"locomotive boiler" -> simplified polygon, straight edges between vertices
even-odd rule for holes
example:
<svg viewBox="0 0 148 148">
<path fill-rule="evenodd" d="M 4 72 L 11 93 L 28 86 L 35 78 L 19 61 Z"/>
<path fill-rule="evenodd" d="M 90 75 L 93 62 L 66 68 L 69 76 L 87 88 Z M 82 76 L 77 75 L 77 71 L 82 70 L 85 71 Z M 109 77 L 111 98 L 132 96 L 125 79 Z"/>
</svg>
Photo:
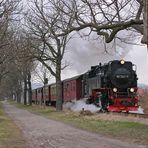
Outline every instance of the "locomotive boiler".
<svg viewBox="0 0 148 148">
<path fill-rule="evenodd" d="M 84 74 L 83 79 L 83 83 L 84 87 L 83 88 L 84 96 L 88 98 L 87 102 L 97 104 L 95 105 L 100 106 L 102 111 L 114 111 L 118 112 L 125 111 L 127 112 L 132 111 L 137 111 L 138 109 L 137 87 L 137 81 L 138 79 L 136 73 L 136 66 L 129 61 L 119 60 L 113 60 L 115 61 L 111 61 L 106 64 L 102 65 L 101 62 L 99 65 L 91 67 L 91 70 Z"/>
</svg>

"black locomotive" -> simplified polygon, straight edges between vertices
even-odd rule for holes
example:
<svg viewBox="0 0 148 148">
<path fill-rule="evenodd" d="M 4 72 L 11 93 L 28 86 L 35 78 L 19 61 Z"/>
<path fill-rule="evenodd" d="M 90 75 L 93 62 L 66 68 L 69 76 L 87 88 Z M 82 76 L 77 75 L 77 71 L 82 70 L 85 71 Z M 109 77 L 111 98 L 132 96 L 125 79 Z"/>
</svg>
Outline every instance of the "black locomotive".
<svg viewBox="0 0 148 148">
<path fill-rule="evenodd" d="M 94 103 L 97 105 L 102 107 L 102 110 L 113 111 L 118 111 L 116 112 L 124 111 L 128 112 L 129 111 L 133 111 L 137 110 L 138 106 L 138 99 L 136 94 L 137 90 L 137 81 L 138 79 L 136 73 L 136 66 L 131 63 L 132 62 L 121 60 L 113 60 L 115 61 L 111 61 L 106 64 L 102 65 L 101 62 L 99 65 L 91 67 L 91 70 L 86 73 L 83 77 L 84 91 L 84 95 L 89 98 L 88 101 L 90 103 Z"/>
</svg>

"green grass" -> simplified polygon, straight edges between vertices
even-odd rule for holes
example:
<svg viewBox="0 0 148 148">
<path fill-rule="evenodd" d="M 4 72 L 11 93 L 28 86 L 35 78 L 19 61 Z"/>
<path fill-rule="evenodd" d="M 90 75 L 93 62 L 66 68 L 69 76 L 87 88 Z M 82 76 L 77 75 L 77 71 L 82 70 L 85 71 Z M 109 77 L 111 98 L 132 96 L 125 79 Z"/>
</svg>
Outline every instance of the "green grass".
<svg viewBox="0 0 148 148">
<path fill-rule="evenodd" d="M 144 144 L 148 144 L 148 125 L 146 124 L 139 123 L 135 122 L 121 121 L 112 121 L 100 119 L 88 118 L 84 116 L 80 116 L 79 113 L 70 112 L 68 111 L 56 112 L 54 108 L 48 107 L 45 108 L 37 106 L 29 106 L 19 105 L 17 104 L 16 106 L 23 109 L 26 109 L 34 113 L 39 114 L 48 118 L 64 122 L 65 123 L 69 124 L 75 127 L 90 131 L 98 133 L 105 136 L 114 138 L 133 143 Z"/>
<path fill-rule="evenodd" d="M 21 132 L 11 119 L 5 114 L 3 109 L 2 106 L 1 101 L 0 103 L 0 148 L 25 148 L 26 146 L 25 147 L 25 142 L 23 138 L 22 137 Z"/>
</svg>

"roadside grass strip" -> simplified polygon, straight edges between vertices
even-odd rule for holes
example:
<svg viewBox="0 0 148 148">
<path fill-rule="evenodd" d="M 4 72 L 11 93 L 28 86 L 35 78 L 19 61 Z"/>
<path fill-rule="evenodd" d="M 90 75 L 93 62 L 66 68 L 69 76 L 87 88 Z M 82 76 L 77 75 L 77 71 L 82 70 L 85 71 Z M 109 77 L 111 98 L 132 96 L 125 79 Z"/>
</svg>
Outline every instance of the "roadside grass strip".
<svg viewBox="0 0 148 148">
<path fill-rule="evenodd" d="M 26 148 L 25 141 L 22 136 L 21 133 L 21 132 L 15 124 L 4 112 L 4 111 L 2 107 L 2 103 L 0 101 L 0 148 Z"/>
</svg>

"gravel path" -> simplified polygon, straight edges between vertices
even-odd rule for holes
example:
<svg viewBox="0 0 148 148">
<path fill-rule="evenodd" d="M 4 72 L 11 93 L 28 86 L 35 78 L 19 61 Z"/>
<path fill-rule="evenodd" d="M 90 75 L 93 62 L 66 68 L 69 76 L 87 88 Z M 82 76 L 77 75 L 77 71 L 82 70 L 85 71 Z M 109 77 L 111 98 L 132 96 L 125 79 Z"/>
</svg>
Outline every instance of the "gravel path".
<svg viewBox="0 0 148 148">
<path fill-rule="evenodd" d="M 104 137 L 103 137 L 98 134 L 96 134 L 84 131 L 70 126 L 63 123 L 48 119 L 44 117 L 37 115 L 31 113 L 25 110 L 19 109 L 13 106 L 6 102 L 3 102 L 3 105 L 7 114 L 15 121 L 17 125 L 22 131 L 24 135 L 24 136 L 28 142 L 27 144 L 27 148 L 148 148 L 148 146 L 140 145 L 132 145 L 128 143 L 117 140 L 111 139 Z"/>
</svg>

